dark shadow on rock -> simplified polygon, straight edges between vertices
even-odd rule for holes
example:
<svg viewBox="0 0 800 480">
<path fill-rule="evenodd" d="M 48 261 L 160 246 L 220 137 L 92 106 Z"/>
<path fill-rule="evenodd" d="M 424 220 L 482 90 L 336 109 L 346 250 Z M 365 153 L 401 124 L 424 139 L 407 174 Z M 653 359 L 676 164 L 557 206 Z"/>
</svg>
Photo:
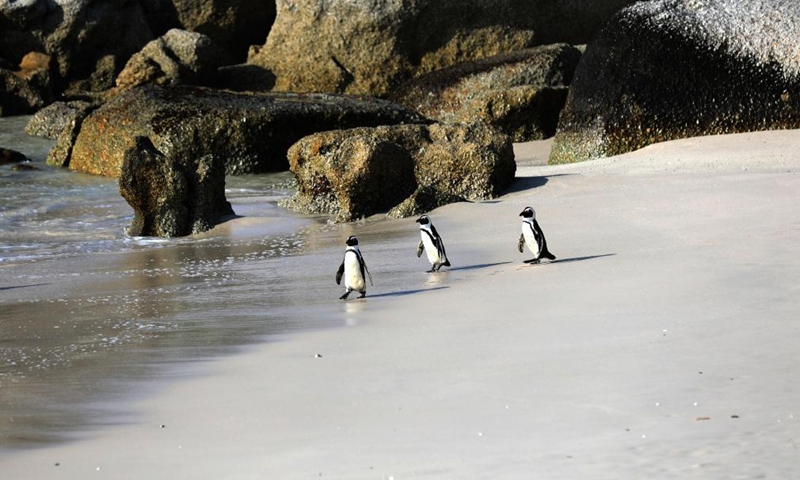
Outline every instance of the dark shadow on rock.
<svg viewBox="0 0 800 480">
<path fill-rule="evenodd" d="M 469 270 L 487 268 L 506 264 L 513 263 L 509 261 L 501 262 L 485 264 L 479 264 L 463 266 L 451 268 L 445 271 L 454 271 Z"/>
<path fill-rule="evenodd" d="M 438 287 L 435 287 L 424 289 L 407 290 L 394 292 L 390 292 L 379 294 L 373 295 L 369 295 L 364 299 L 373 298 L 386 297 L 403 296 L 432 291 L 449 288 L 448 286 L 442 286 Z"/>
<path fill-rule="evenodd" d="M 42 283 L 38 284 L 22 285 L 16 286 L 4 287 L 0 287 L 0 291 L 7 290 L 22 288 L 36 287 L 41 286 L 48 285 L 48 283 Z"/>
<path fill-rule="evenodd" d="M 220 216 L 216 221 L 214 225 L 219 225 L 235 220 L 245 218 L 247 217 L 243 215 L 239 215 L 234 213 L 234 214 Z"/>
<path fill-rule="evenodd" d="M 536 177 L 517 177 L 514 181 L 502 194 L 509 194 L 532 189 L 544 186 L 549 180 L 551 178 L 568 175 L 572 174 L 559 174 L 555 175 Z"/>
</svg>

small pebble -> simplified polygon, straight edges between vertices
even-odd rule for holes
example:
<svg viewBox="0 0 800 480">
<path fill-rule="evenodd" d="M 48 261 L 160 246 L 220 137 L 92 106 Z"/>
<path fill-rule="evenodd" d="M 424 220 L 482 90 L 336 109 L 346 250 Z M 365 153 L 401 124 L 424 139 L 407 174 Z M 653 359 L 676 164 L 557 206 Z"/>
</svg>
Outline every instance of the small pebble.
<svg viewBox="0 0 800 480">
<path fill-rule="evenodd" d="M 315 358 L 322 358 L 322 355 L 321 354 L 317 354 L 316 353 Z"/>
</svg>

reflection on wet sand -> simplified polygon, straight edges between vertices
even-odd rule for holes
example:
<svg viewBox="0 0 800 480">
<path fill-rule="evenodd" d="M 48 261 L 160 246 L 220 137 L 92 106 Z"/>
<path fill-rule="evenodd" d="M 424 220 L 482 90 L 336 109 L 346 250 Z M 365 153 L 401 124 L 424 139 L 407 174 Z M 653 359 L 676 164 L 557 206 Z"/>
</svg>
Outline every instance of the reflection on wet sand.
<svg viewBox="0 0 800 480">
<path fill-rule="evenodd" d="M 50 281 L 30 283 L 18 300 L 4 301 L 0 319 L 0 403 L 4 414 L 0 419 L 0 449 L 32 446 L 60 440 L 105 421 L 109 416 L 97 413 L 117 408 L 138 382 L 170 379 L 177 371 L 157 367 L 222 354 L 231 348 L 258 340 L 285 327 L 281 321 L 270 322 L 271 311 L 280 316 L 280 306 L 294 302 L 284 296 L 291 290 L 269 287 L 257 272 L 270 271 L 303 246 L 303 239 L 294 234 L 281 237 L 270 237 L 235 243 L 220 241 L 188 242 L 81 260 L 48 264 L 41 275 Z M 74 281 L 76 270 L 84 269 Z M 265 299 L 264 290 L 272 293 Z M 118 410 L 113 417 L 121 419 Z"/>
<path fill-rule="evenodd" d="M 28 448 L 74 437 L 109 422 L 130 421 L 130 400 L 197 371 L 186 366 L 280 335 L 299 330 L 359 325 L 373 299 L 426 292 L 449 287 L 425 285 L 425 276 L 408 268 L 419 233 L 401 223 L 365 222 L 335 225 L 282 218 L 269 228 L 241 219 L 225 223 L 224 235 L 171 240 L 131 239 L 128 251 L 68 257 L 46 262 L 3 265 L 5 286 L 28 286 L 0 291 L 0 409 L 0 450 Z M 334 279 L 347 236 L 358 235 L 376 281 L 365 300 L 344 302 L 337 300 L 341 292 Z M 409 237 L 409 247 L 398 251 L 396 239 Z"/>
</svg>

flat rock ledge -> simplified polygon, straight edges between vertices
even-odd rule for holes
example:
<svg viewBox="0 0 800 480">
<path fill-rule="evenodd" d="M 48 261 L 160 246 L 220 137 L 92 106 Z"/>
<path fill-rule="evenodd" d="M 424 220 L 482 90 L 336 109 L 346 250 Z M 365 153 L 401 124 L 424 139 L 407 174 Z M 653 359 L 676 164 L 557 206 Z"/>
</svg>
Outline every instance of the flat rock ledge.
<svg viewBox="0 0 800 480">
<path fill-rule="evenodd" d="M 331 94 L 241 93 L 187 86 L 172 87 L 145 85 L 124 92 L 90 113 L 81 123 L 78 132 L 71 131 L 63 143 L 64 154 L 53 160 L 53 164 L 86 173 L 114 177 L 120 177 L 126 151 L 134 145 L 136 137 L 148 137 L 157 150 L 168 156 L 201 158 L 209 155 L 224 160 L 226 173 L 231 175 L 288 170 L 286 154 L 289 147 L 298 140 L 310 134 L 333 129 L 408 123 L 429 123 L 426 119 L 414 111 L 385 100 Z"/>
</svg>

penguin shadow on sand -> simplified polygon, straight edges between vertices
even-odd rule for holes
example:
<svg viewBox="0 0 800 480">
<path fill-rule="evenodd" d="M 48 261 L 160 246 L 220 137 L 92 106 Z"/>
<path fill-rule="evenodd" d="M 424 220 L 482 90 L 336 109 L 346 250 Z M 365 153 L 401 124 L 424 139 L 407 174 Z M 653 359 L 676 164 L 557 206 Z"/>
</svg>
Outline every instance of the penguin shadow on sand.
<svg viewBox="0 0 800 480">
<path fill-rule="evenodd" d="M 387 292 L 373 295 L 369 295 L 368 299 L 369 298 L 393 297 L 397 297 L 411 295 L 428 292 L 451 288 L 448 286 L 437 286 L 435 287 L 419 289 L 406 290 L 391 292 Z"/>
<path fill-rule="evenodd" d="M 454 267 L 449 269 L 449 271 L 465 271 L 483 269 L 489 268 L 497 266 L 504 265 L 512 263 L 511 261 L 505 261 L 503 262 L 487 263 L 481 264 L 477 264 L 461 266 Z"/>
<path fill-rule="evenodd" d="M 551 264 L 559 264 L 575 262 L 579 262 L 603 258 L 606 257 L 615 256 L 617 253 L 608 253 L 606 254 L 602 254 L 585 256 L 577 257 L 559 258 L 555 259 L 555 260 L 537 263 L 533 263 L 528 261 L 524 261 L 518 268 L 524 268 L 530 266 L 543 266 Z"/>
<path fill-rule="evenodd" d="M 579 257 L 559 258 L 548 263 L 556 264 L 557 263 L 563 263 L 578 262 L 596 259 L 613 256 L 617 253 L 608 253 L 606 254 L 602 254 L 586 256 Z"/>
<path fill-rule="evenodd" d="M 37 284 L 21 285 L 4 287 L 0 287 L 0 291 L 16 289 L 25 288 L 36 287 L 40 286 L 49 285 L 49 283 L 39 283 Z"/>
</svg>

